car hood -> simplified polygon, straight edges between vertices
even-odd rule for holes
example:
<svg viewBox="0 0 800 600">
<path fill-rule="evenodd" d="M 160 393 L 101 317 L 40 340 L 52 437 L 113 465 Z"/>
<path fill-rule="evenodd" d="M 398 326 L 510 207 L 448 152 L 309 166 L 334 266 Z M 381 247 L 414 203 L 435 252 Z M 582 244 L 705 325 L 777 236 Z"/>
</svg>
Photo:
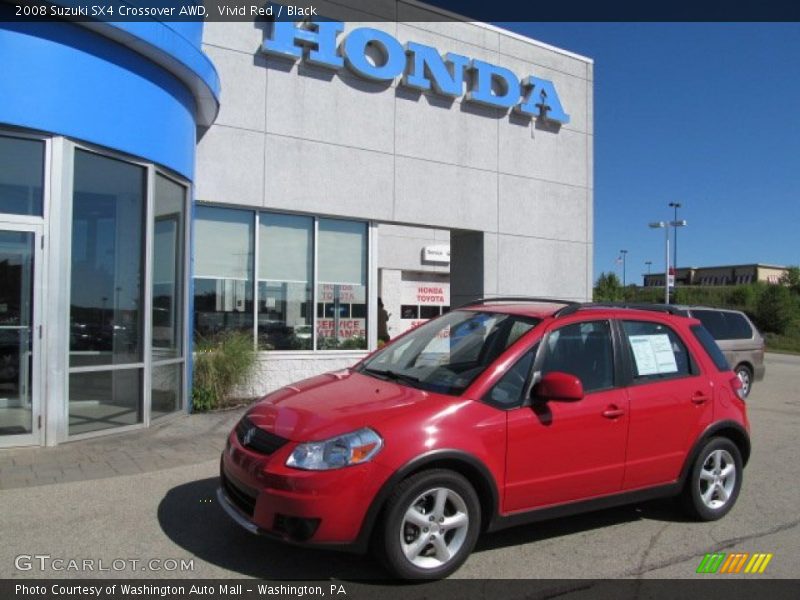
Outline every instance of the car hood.
<svg viewBox="0 0 800 600">
<path fill-rule="evenodd" d="M 435 410 L 441 407 L 443 402 L 451 402 L 454 398 L 422 390 L 390 381 L 386 381 L 349 370 L 320 375 L 285 387 L 261 399 L 247 414 L 254 424 L 277 435 L 293 441 L 318 441 L 368 426 L 380 429 L 381 423 L 423 407 Z"/>
</svg>

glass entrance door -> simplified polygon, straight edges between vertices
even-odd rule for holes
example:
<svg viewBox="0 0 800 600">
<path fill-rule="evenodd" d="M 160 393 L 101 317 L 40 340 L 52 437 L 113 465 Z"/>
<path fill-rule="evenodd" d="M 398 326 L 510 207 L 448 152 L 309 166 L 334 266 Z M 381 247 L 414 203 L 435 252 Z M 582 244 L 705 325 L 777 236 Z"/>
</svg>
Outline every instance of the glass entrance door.
<svg viewBox="0 0 800 600">
<path fill-rule="evenodd" d="M 40 231 L 33 226 L 0 223 L 0 446 L 38 444 L 40 440 L 39 380 L 38 371 L 39 362 L 38 349 L 40 344 L 38 326 L 37 298 L 40 287 L 37 277 L 37 265 L 39 261 Z"/>
</svg>

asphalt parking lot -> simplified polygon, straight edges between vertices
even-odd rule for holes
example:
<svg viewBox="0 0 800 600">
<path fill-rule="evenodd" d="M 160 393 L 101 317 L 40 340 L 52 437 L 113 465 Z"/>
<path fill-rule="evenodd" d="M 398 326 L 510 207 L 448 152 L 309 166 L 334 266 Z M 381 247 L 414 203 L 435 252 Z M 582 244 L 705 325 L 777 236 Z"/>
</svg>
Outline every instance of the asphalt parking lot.
<svg viewBox="0 0 800 600">
<path fill-rule="evenodd" d="M 33 577 L 179 577 L 200 578 L 239 577 L 360 580 L 386 577 L 371 558 L 290 547 L 250 535 L 231 521 L 215 502 L 217 459 L 205 460 L 199 463 L 106 478 L 0 490 L 0 578 Z M 800 577 L 800 465 L 798 445 L 800 426 L 800 357 L 770 354 L 767 360 L 767 379 L 754 387 L 749 402 L 754 447 L 737 505 L 725 519 L 714 523 L 687 522 L 671 501 L 657 501 L 512 529 L 482 537 L 474 554 L 455 576 L 459 578 L 692 578 L 705 552 L 769 552 L 775 555 L 762 577 L 791 578 Z M 53 558 L 103 560 L 106 566 L 116 559 L 140 561 L 135 568 L 99 573 L 95 571 L 73 572 L 15 568 L 18 555 L 49 555 Z M 193 560 L 193 570 L 141 570 L 151 558 L 166 564 L 167 559 Z"/>
</svg>

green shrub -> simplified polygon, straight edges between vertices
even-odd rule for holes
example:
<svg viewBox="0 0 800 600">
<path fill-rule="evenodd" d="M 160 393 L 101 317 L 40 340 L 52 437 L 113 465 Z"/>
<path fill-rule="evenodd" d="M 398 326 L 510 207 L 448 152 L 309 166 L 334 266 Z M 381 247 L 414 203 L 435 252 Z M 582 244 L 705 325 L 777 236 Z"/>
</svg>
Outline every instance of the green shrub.
<svg viewBox="0 0 800 600">
<path fill-rule="evenodd" d="M 781 285 L 768 285 L 760 297 L 756 307 L 756 317 L 758 326 L 764 331 L 773 333 L 782 334 L 786 332 L 796 315 L 796 301 L 789 289 Z"/>
<path fill-rule="evenodd" d="M 734 286 L 730 293 L 730 305 L 746 311 L 754 311 L 763 290 L 761 285 L 756 284 Z"/>
<path fill-rule="evenodd" d="M 228 402 L 235 387 L 245 382 L 250 375 L 256 360 L 256 353 L 254 349 L 252 335 L 240 332 L 226 332 L 212 338 L 199 339 L 195 347 L 192 395 L 194 412 L 211 410 L 223 406 Z"/>
<path fill-rule="evenodd" d="M 625 292 L 619 279 L 615 273 L 611 272 L 607 273 L 603 272 L 599 277 L 595 285 L 594 292 L 594 301 L 599 302 L 614 302 L 623 300 Z"/>
</svg>

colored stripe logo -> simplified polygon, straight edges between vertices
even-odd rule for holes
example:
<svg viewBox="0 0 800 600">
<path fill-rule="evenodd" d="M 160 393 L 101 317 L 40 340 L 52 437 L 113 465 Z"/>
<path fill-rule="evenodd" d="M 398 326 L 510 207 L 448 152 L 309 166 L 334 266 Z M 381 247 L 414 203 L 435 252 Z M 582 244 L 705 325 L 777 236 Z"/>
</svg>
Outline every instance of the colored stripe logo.
<svg viewBox="0 0 800 600">
<path fill-rule="evenodd" d="M 764 573 L 769 563 L 773 557 L 773 553 L 732 553 L 728 554 L 724 553 L 711 553 L 705 555 L 697 568 L 696 572 L 702 574 L 737 574 L 741 573 L 750 574 L 759 574 Z"/>
</svg>

